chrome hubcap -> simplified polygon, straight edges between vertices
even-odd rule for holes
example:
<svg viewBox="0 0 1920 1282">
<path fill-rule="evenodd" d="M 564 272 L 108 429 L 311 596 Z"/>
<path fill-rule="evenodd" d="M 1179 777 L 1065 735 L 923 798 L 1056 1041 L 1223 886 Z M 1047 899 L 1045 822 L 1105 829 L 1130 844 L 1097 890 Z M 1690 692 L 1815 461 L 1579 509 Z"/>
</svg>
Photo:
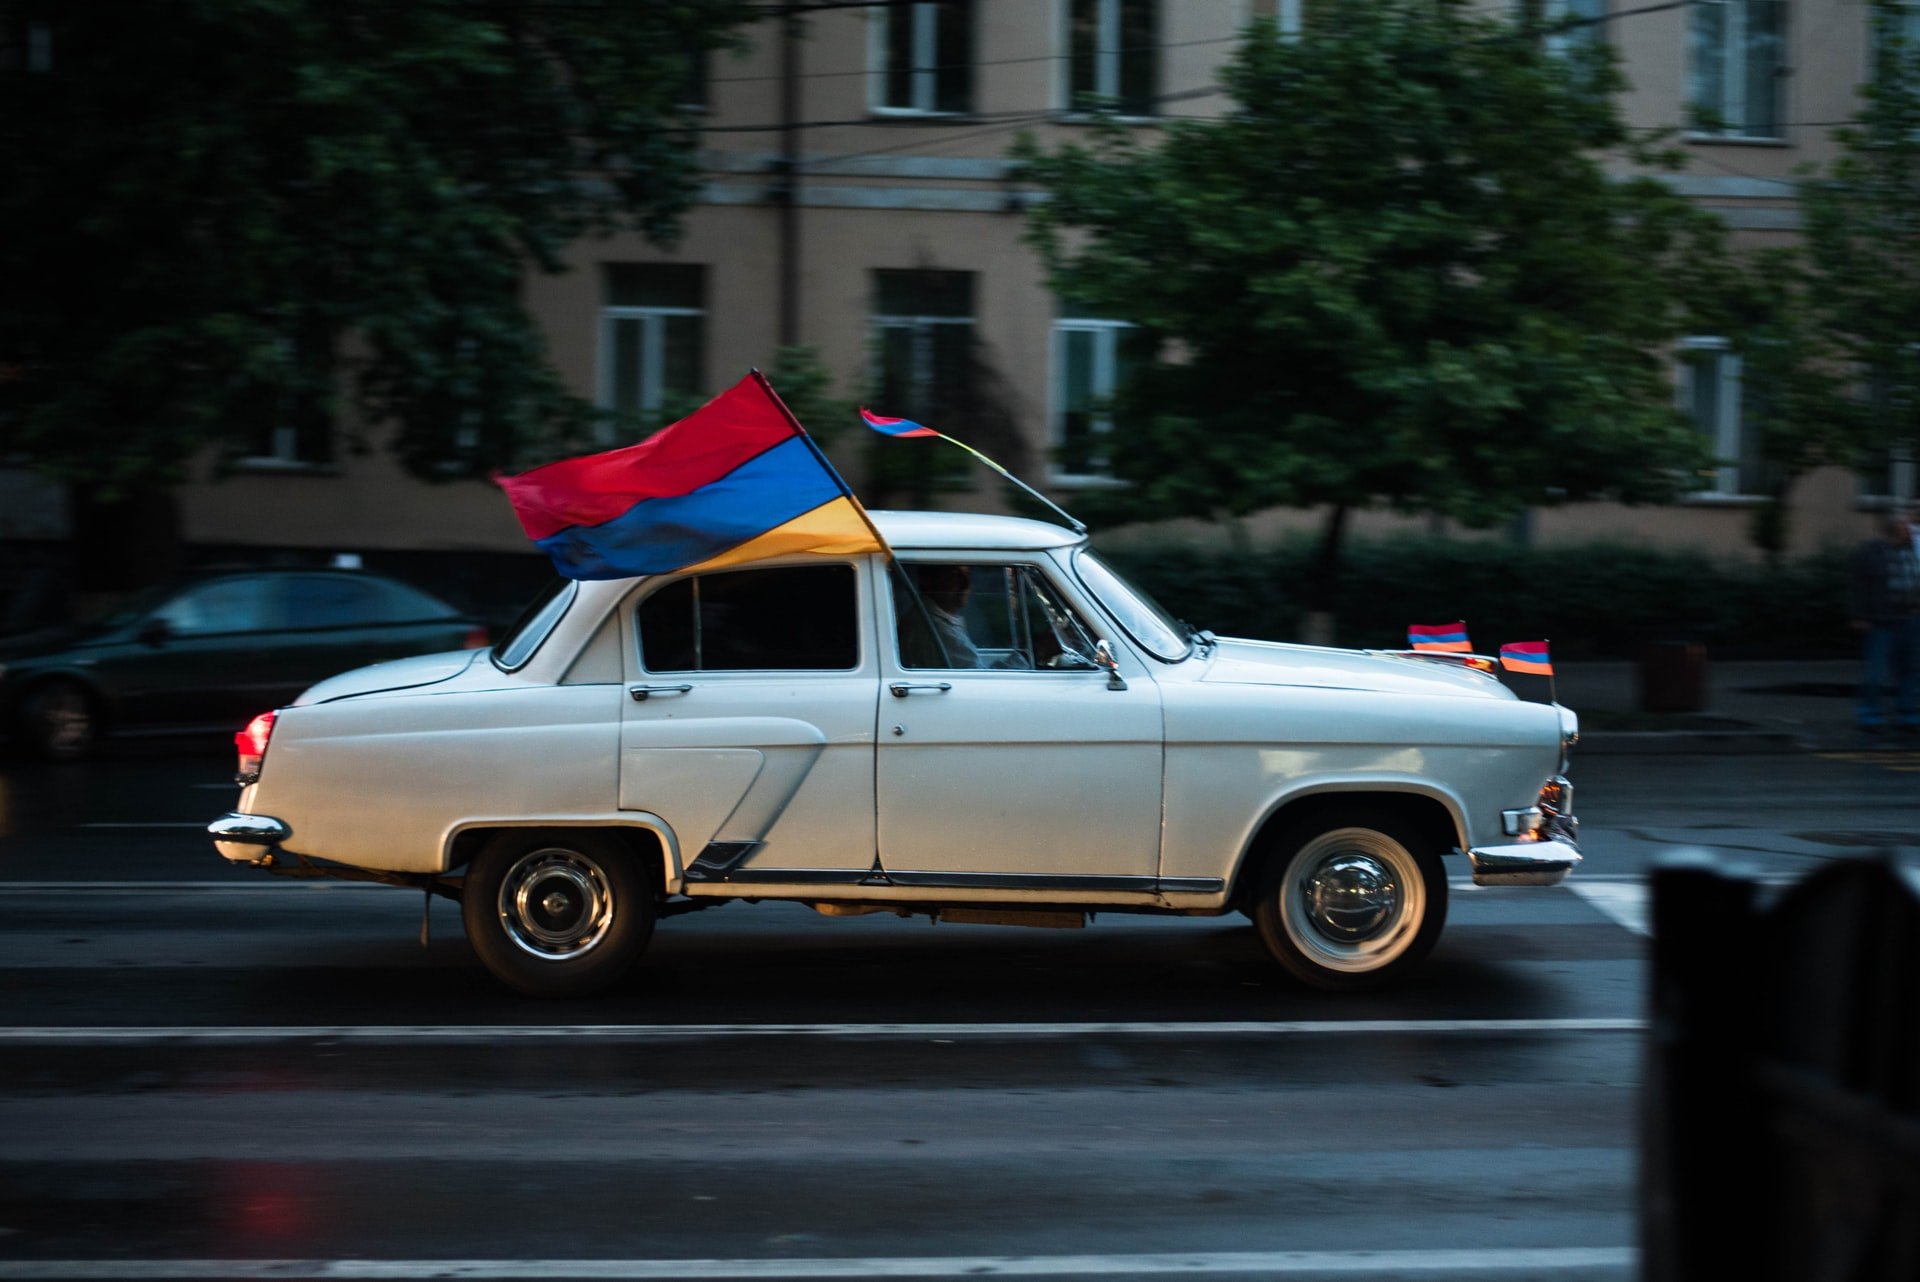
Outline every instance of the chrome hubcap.
<svg viewBox="0 0 1920 1282">
<path fill-rule="evenodd" d="M 1278 903 L 1280 923 L 1290 943 L 1316 965 L 1335 972 L 1364 973 L 1384 967 L 1412 946 L 1429 911 L 1426 886 L 1417 858 L 1397 840 L 1377 829 L 1357 826 L 1326 831 L 1309 841 L 1292 859 Z"/>
<path fill-rule="evenodd" d="M 548 961 L 573 959 L 597 946 L 606 937 L 614 918 L 615 905 L 610 883 L 600 866 L 579 852 L 551 847 L 526 854 L 509 869 L 503 881 L 498 900 L 499 917 L 506 934 L 523 951 Z"/>
<path fill-rule="evenodd" d="M 1393 922 L 1401 902 L 1401 890 L 1391 870 L 1367 854 L 1350 852 L 1327 855 L 1307 874 L 1303 886 L 1309 918 L 1314 927 L 1333 939 L 1356 943 L 1374 937 Z"/>
</svg>

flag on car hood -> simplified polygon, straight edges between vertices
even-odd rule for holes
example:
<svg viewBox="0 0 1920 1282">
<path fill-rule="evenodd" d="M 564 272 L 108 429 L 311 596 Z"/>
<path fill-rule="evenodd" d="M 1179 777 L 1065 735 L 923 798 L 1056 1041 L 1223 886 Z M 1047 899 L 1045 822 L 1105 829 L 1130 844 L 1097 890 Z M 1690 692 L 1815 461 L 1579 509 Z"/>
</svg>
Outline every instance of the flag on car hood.
<svg viewBox="0 0 1920 1282">
<path fill-rule="evenodd" d="M 1471 646 L 1464 621 L 1441 625 L 1409 625 L 1409 644 L 1413 650 L 1428 651 L 1471 652 Z"/>
<path fill-rule="evenodd" d="M 1551 676 L 1553 672 L 1547 642 L 1543 640 L 1502 644 L 1500 651 L 1500 661 L 1507 670 Z"/>
<path fill-rule="evenodd" d="M 699 409 L 636 445 L 553 463 L 515 476 L 496 476 L 529 538 L 548 553 L 559 573 L 573 579 L 609 579 L 690 569 L 711 569 L 791 553 L 841 554 L 883 550 L 885 546 L 858 501 L 758 370 Z"/>
</svg>

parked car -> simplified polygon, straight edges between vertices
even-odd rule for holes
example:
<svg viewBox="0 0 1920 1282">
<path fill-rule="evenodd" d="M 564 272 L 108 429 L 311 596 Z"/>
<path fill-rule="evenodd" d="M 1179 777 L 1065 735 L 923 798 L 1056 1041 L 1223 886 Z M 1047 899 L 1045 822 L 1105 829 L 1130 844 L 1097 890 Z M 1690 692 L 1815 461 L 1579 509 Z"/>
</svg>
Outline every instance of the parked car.
<svg viewBox="0 0 1920 1282">
<path fill-rule="evenodd" d="M 617 980 L 643 952 L 657 919 L 730 900 L 801 901 L 830 916 L 885 912 L 957 921 L 1077 927 L 1094 913 L 1249 914 L 1278 963 L 1304 982 L 1329 989 L 1360 988 L 1402 976 L 1429 952 L 1445 920 L 1449 862 L 1464 863 L 1478 884 L 1556 884 L 1580 861 L 1566 767 L 1578 720 L 1567 708 L 1517 700 L 1480 656 L 1373 652 L 1222 639 L 1187 628 L 1121 579 L 1078 535 L 1038 521 L 950 514 L 873 513 L 895 555 L 809 556 L 638 579 L 557 583 L 490 652 L 412 658 L 328 679 L 242 732 L 239 806 L 209 827 L 220 855 L 276 873 L 383 881 L 456 897 L 477 956 L 504 983 L 533 995 L 589 994 Z"/>
<path fill-rule="evenodd" d="M 104 732 L 142 728 L 234 724 L 262 707 L 285 703 L 325 676 L 387 659 L 487 644 L 486 629 L 446 603 L 410 585 L 362 570 L 274 568 L 211 573 L 151 591 L 109 613 L 68 627 L 0 640 L 0 721 L 25 748 L 50 758 L 71 759 L 84 755 Z"/>
</svg>

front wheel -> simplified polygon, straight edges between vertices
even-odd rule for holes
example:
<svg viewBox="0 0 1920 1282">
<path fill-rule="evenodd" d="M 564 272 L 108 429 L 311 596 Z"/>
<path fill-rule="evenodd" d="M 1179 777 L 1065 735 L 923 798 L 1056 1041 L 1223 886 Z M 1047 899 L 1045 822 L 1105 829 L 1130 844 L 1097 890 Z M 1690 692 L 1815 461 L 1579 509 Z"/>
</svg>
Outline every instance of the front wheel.
<svg viewBox="0 0 1920 1282">
<path fill-rule="evenodd" d="M 655 918 L 655 897 L 634 853 L 604 832 L 506 832 L 496 837 L 476 856 L 465 878 L 461 896 L 463 922 L 469 942 L 488 970 L 509 986 L 528 995 L 544 997 L 586 996 L 604 990 L 623 975 L 649 943 Z"/>
<path fill-rule="evenodd" d="M 27 747 L 38 756 L 55 761 L 71 761 L 86 756 L 93 746 L 100 732 L 100 717 L 92 696 L 83 686 L 71 681 L 57 679 L 32 690 L 22 704 L 17 728 Z"/>
<path fill-rule="evenodd" d="M 1410 824 L 1346 813 L 1298 826 L 1284 837 L 1264 871 L 1252 914 L 1263 942 L 1282 967 L 1303 983 L 1326 990 L 1350 990 L 1380 986 L 1398 978 L 1421 962 L 1437 941 L 1447 913 L 1447 882 L 1438 855 Z"/>
</svg>

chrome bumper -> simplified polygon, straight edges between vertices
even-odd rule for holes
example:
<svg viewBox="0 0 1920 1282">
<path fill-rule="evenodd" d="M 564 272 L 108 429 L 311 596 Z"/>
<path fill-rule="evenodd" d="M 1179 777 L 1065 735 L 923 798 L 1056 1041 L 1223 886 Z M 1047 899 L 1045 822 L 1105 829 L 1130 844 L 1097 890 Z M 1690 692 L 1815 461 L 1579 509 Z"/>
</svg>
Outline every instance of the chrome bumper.
<svg viewBox="0 0 1920 1282">
<path fill-rule="evenodd" d="M 1582 856 L 1571 840 L 1555 839 L 1476 848 L 1467 852 L 1474 884 L 1484 886 L 1555 885 L 1561 883 L 1582 860 Z"/>
<path fill-rule="evenodd" d="M 291 837 L 291 829 L 286 823 L 270 816 L 252 815 L 232 812 L 210 823 L 207 830 L 221 856 L 232 862 L 256 865 L 270 862 L 273 849 Z"/>
</svg>

